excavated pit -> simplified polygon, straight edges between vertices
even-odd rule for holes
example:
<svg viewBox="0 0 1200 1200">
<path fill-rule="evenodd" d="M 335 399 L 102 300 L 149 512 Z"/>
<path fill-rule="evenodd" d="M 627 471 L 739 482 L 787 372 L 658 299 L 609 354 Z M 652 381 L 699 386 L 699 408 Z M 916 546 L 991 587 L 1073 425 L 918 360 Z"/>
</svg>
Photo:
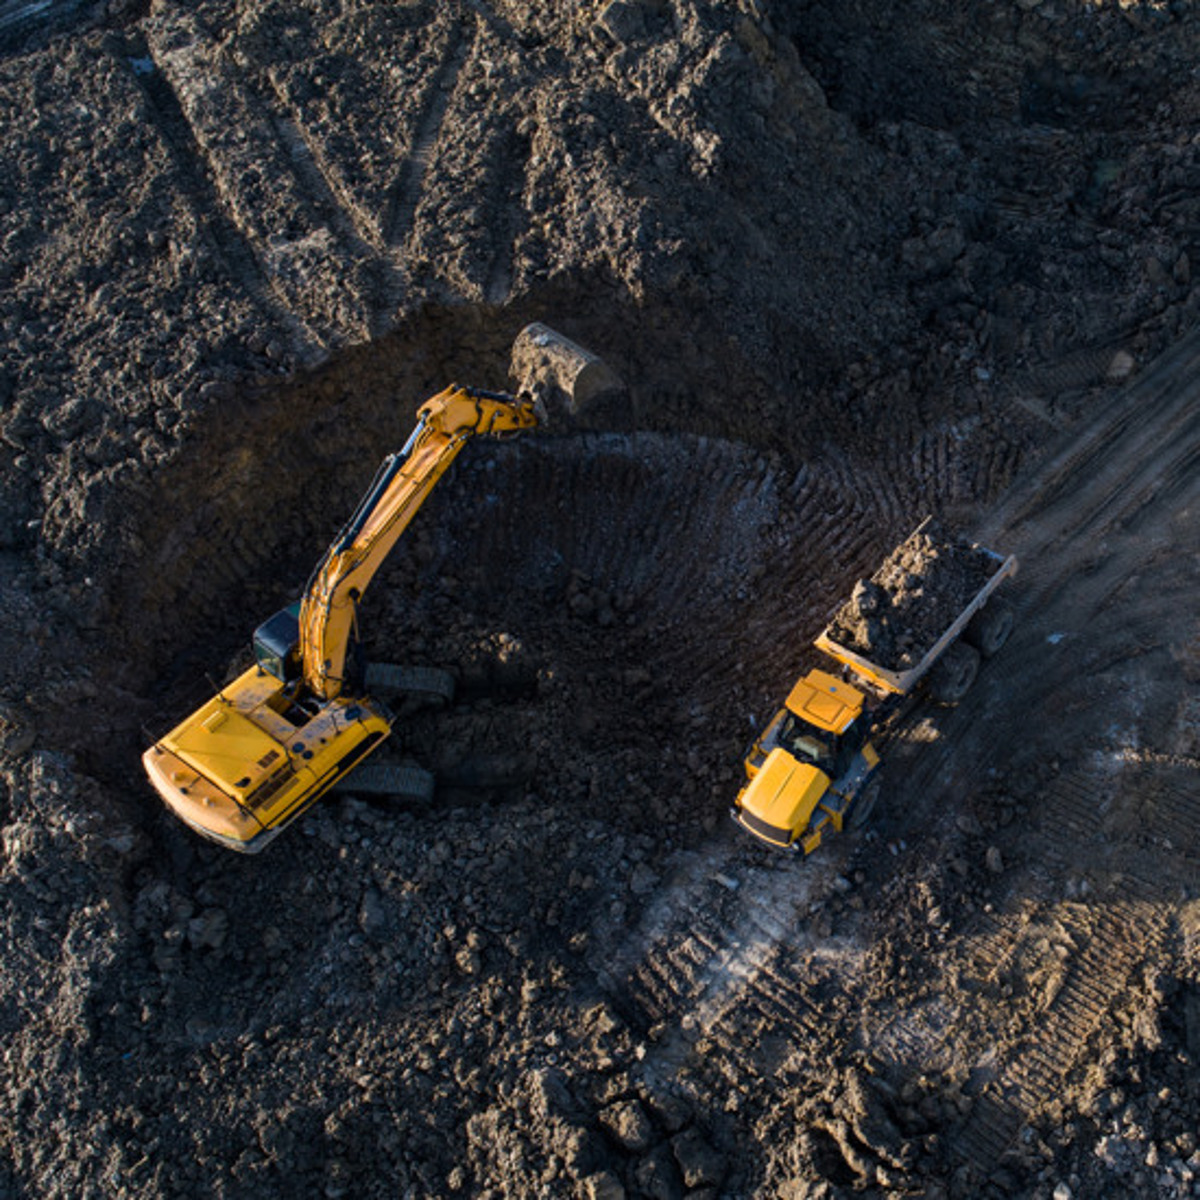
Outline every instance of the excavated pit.
<svg viewBox="0 0 1200 1200">
<path fill-rule="evenodd" d="M 363 606 L 363 631 L 370 658 L 444 667 L 458 674 L 464 700 L 450 711 L 405 720 L 388 750 L 436 769 L 456 803 L 530 793 L 569 812 L 601 809 L 641 831 L 668 821 L 684 842 L 711 828 L 732 788 L 740 743 L 799 668 L 843 581 L 867 568 L 920 500 L 860 484 L 849 492 L 833 446 L 819 462 L 798 465 L 734 440 L 648 430 L 592 431 L 538 430 L 514 443 L 475 439 L 443 479 L 373 585 Z M 298 595 L 310 569 L 353 506 L 383 454 L 406 440 L 417 405 L 451 379 L 496 387 L 515 320 L 450 323 L 448 335 L 345 358 L 310 379 L 291 379 L 244 401 L 236 417 L 226 410 L 194 453 L 169 465 L 141 491 L 138 510 L 124 513 L 124 552 L 140 558 L 137 571 L 112 570 L 106 595 L 110 610 L 143 614 L 137 623 L 109 627 L 105 657 L 90 665 L 96 685 L 139 701 L 124 705 L 120 730 L 103 722 L 81 750 L 88 771 L 117 785 L 127 775 L 141 727 L 164 728 L 245 660 L 249 633 L 259 621 Z M 157 809 L 144 788 L 123 792 L 127 820 L 155 826 Z M 653 387 L 634 389 L 633 410 L 653 413 Z M 664 784 L 664 754 L 681 780 Z"/>
<path fill-rule="evenodd" d="M 363 625 L 369 654 L 378 660 L 425 663 L 457 671 L 471 694 L 536 690 L 539 700 L 516 723 L 527 744 L 506 769 L 505 734 L 480 735 L 488 720 L 457 708 L 437 725 L 423 718 L 392 748 L 423 760 L 462 787 L 491 776 L 554 792 L 555 757 L 593 792 L 632 775 L 639 784 L 615 788 L 622 811 L 642 824 L 668 816 L 687 830 L 711 824 L 731 788 L 742 739 L 794 676 L 840 592 L 930 505 L 952 511 L 999 481 L 1020 450 L 981 424 L 895 438 L 876 467 L 861 454 L 858 417 L 820 420 L 820 443 L 777 437 L 761 419 L 776 401 L 770 389 L 729 366 L 714 385 L 706 357 L 645 352 L 646 330 L 667 327 L 688 344 L 707 340 L 672 309 L 612 314 L 602 326 L 552 316 L 589 311 L 587 284 L 515 311 L 431 310 L 389 339 L 346 353 L 317 372 L 260 383 L 192 420 L 187 452 L 122 476 L 90 502 L 110 518 L 107 537 L 95 539 L 95 513 L 52 506 L 45 524 L 91 582 L 72 591 L 81 598 L 85 669 L 96 715 L 77 750 L 85 770 L 115 787 L 128 820 L 142 827 L 156 808 L 125 781 L 147 730 L 164 731 L 245 657 L 250 633 L 261 620 L 298 596 L 313 565 L 355 504 L 384 454 L 405 442 L 419 403 L 451 382 L 504 388 L 512 338 L 529 319 L 544 316 L 602 355 L 631 386 L 622 430 L 593 430 L 585 412 L 570 431 L 552 427 L 508 444 L 476 439 L 442 481 L 366 598 Z M 662 787 L 660 754 L 668 743 L 700 785 Z M 43 729 L 75 720 L 77 692 L 66 684 Z M 607 748 L 631 740 L 641 746 L 621 768 Z M 697 747 L 689 728 L 727 731 Z M 723 408 L 726 387 L 738 392 L 740 404 Z M 475 745 L 474 765 L 461 767 L 467 743 Z"/>
<path fill-rule="evenodd" d="M 26 998 L 85 1028 L 109 1067 L 88 1075 L 76 1094 L 94 1112 L 168 1104 L 158 1046 L 174 1047 L 175 1075 L 192 1093 L 188 1119 L 217 1129 L 206 1149 L 254 1170 L 233 1129 L 257 1122 L 272 1153 L 318 1163 L 369 1160 L 380 1123 L 357 1097 L 365 1061 L 389 1063 L 364 1086 L 398 1112 L 433 1105 L 438 1145 L 388 1151 L 396 1178 L 430 1158 L 451 1162 L 462 1123 L 478 1118 L 479 1087 L 505 1098 L 488 1110 L 503 1147 L 532 1134 L 547 1155 L 559 1136 L 589 1136 L 574 1099 L 545 1100 L 565 1055 L 595 1081 L 594 1106 L 630 1093 L 626 1064 L 638 1063 L 638 1095 L 658 1095 L 654 1128 L 671 1132 L 673 1104 L 698 1113 L 751 1192 L 769 1160 L 736 1152 L 748 1123 L 769 1122 L 766 1099 L 741 1117 L 707 1106 L 708 1083 L 678 1079 L 659 1095 L 654 1081 L 715 1042 L 718 1064 L 788 1058 L 813 1036 L 853 1041 L 842 988 L 868 970 L 886 993 L 892 942 L 867 960 L 830 923 L 856 919 L 841 889 L 897 888 L 877 842 L 850 839 L 799 872 L 735 837 L 723 814 L 738 785 L 741 752 L 800 671 L 816 662 L 809 643 L 854 585 L 932 507 L 971 519 L 973 490 L 1020 449 L 965 426 L 894 442 L 876 461 L 856 453 L 854 421 L 824 423 L 828 439 L 807 456 L 739 439 L 750 405 L 740 406 L 723 438 L 710 435 L 720 395 L 696 386 L 693 408 L 673 408 L 666 370 L 617 325 L 569 330 L 635 381 L 630 429 L 538 432 L 510 442 L 473 441 L 441 482 L 365 598 L 362 630 L 374 658 L 452 668 L 463 686 L 453 707 L 406 717 L 386 751 L 434 769 L 440 790 L 424 810 L 347 798 L 325 800 L 262 855 L 248 861 L 202 842 L 164 813 L 136 768 L 145 724 L 176 720 L 243 656 L 252 627 L 295 595 L 385 454 L 406 439 L 418 403 L 453 379 L 496 386 L 511 337 L 531 313 L 436 314 L 388 343 L 344 355 L 316 374 L 279 379 L 195 421 L 186 453 L 98 498 L 117 519 L 77 560 L 90 574 L 70 676 L 42 714 L 41 742 L 70 739 L 73 759 L 38 751 L 28 771 L 30 794 L 56 797 L 54 826 L 22 825 L 21 854 L 36 858 L 40 836 L 86 840 L 106 901 L 83 912 L 66 911 L 16 950 L 13 969 L 32 978 L 59 940 L 85 938 L 96 951 L 84 991 L 46 980 Z M 926 746 L 908 808 L 881 817 L 889 840 L 946 820 L 946 803 L 965 805 L 958 841 L 976 811 L 946 788 L 972 779 L 969 761 L 933 787 L 947 750 Z M 830 1179 L 857 1178 L 867 1135 L 828 1134 L 797 1145 Z M 732 998 L 793 978 L 825 1015 L 811 1027 L 798 1000 L 763 1020 Z M 888 1086 L 904 1084 L 909 1042 L 889 1043 L 886 1004 L 876 1054 Z M 919 886 L 901 920 L 916 941 L 931 936 Z M 28 877 L 22 904 L 48 903 L 64 883 Z M 883 1150 L 921 1124 L 870 1125 Z M 493 1168 L 485 1138 L 469 1151 L 477 1179 Z M 610 1158 L 593 1144 L 573 1169 L 584 1175 Z M 653 427 L 665 411 L 700 426 L 668 433 Z M 240 1062 L 279 1064 L 267 1079 L 237 1073 Z M 928 1086 L 958 1098 L 950 1066 Z M 206 1096 L 214 1066 L 236 1082 Z M 782 927 L 773 909 L 809 915 Z M 917 745 L 888 749 L 902 765 Z M 327 1129 L 329 1103 L 345 1115 Z"/>
</svg>

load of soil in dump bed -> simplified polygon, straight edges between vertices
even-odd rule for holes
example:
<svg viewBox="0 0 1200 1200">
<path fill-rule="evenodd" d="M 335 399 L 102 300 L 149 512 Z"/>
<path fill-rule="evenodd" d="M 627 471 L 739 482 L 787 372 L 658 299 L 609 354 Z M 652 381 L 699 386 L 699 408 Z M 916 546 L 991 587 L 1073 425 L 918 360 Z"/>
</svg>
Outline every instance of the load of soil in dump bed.
<svg viewBox="0 0 1200 1200">
<path fill-rule="evenodd" d="M 871 578 L 858 581 L 850 599 L 839 611 L 827 631 L 832 640 L 889 670 L 906 670 L 918 664 L 1001 565 L 994 556 L 980 546 L 950 538 L 934 524 L 928 521 L 895 549 Z"/>
</svg>

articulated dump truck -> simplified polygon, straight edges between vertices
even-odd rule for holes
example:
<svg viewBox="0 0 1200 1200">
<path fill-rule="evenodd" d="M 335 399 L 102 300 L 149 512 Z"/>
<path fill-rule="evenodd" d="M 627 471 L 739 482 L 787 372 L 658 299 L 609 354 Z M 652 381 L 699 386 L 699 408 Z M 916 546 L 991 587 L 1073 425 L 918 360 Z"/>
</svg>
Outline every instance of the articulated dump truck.
<svg viewBox="0 0 1200 1200">
<path fill-rule="evenodd" d="M 966 695 L 983 660 L 998 652 L 1013 628 L 1013 609 L 993 594 L 1017 569 L 1017 560 L 978 545 L 947 537 L 928 518 L 890 554 L 870 579 L 861 580 L 814 644 L 841 667 L 840 675 L 814 668 L 794 685 L 783 706 L 745 753 L 746 783 L 736 797 L 730 816 L 762 841 L 804 856 L 817 849 L 827 831 L 864 825 L 878 799 L 880 759 L 871 738 L 894 713 L 899 700 L 925 689 L 936 703 L 954 706 Z"/>
</svg>

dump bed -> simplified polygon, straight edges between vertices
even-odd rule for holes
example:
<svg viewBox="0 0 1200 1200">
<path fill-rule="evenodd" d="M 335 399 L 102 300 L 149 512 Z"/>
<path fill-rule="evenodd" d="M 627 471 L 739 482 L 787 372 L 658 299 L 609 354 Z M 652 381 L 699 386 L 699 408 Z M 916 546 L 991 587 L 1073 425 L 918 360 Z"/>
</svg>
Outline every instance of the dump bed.
<svg viewBox="0 0 1200 1200">
<path fill-rule="evenodd" d="M 1018 561 L 978 545 L 945 536 L 929 517 L 891 553 L 871 578 L 857 583 L 853 594 L 816 641 L 816 646 L 864 679 L 891 693 L 908 693 L 955 640 L 1004 579 L 1016 573 Z"/>
</svg>

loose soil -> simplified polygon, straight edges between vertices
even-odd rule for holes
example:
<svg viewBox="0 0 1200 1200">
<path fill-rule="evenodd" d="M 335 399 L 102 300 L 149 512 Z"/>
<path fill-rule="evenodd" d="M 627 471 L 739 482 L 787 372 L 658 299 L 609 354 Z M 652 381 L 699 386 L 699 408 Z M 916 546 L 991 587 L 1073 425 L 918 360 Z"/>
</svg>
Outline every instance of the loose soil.
<svg viewBox="0 0 1200 1200">
<path fill-rule="evenodd" d="M 1200 426 L 1197 258 L 1200 17 L 1188 6 L 1042 0 L 712 4 L 682 0 L 600 3 L 109 0 L 107 5 L 0 3 L 0 914 L 0 1197 L 730 1196 L 1115 1197 L 1194 1195 L 1199 1175 L 1200 919 L 1196 897 L 1200 748 Z M 244 661 L 249 631 L 296 595 L 386 452 L 404 444 L 418 404 L 452 382 L 502 388 L 513 336 L 536 319 L 600 353 L 629 389 L 582 427 L 467 447 L 370 590 L 361 621 L 374 658 L 453 670 L 457 702 L 408 713 L 385 752 L 437 772 L 439 792 L 426 808 L 348 797 L 322 803 L 260 856 L 245 860 L 199 840 L 164 813 L 138 768 L 141 749 Z M 800 673 L 823 662 L 810 642 L 891 549 L 927 514 L 1020 561 L 1014 635 L 955 710 L 915 707 L 881 736 L 885 791 L 872 829 L 832 839 L 803 864 L 759 848 L 726 820 L 745 745 Z"/>
<path fill-rule="evenodd" d="M 871 578 L 860 580 L 829 626 L 828 634 L 835 643 L 859 654 L 887 670 L 903 670 L 919 664 L 988 585 L 1003 564 L 1003 559 L 977 545 L 950 539 L 935 524 L 924 524 L 892 551 Z"/>
</svg>

